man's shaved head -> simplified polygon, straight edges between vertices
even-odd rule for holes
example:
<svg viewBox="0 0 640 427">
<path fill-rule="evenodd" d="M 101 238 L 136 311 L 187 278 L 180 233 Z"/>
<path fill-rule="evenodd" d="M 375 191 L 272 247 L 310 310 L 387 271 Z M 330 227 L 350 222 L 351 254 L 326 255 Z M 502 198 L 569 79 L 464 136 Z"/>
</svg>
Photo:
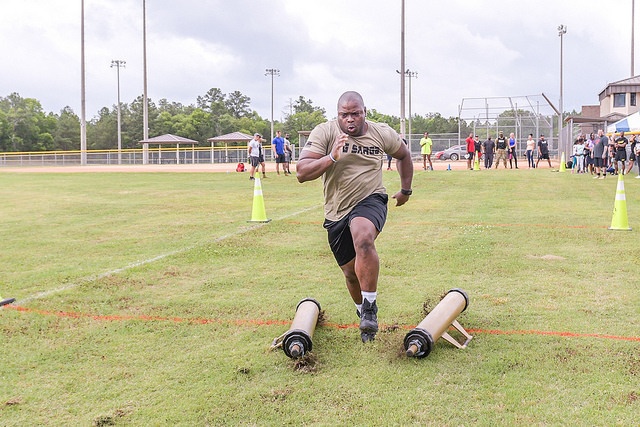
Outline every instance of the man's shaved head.
<svg viewBox="0 0 640 427">
<path fill-rule="evenodd" d="M 338 108 L 339 110 L 340 106 L 345 104 L 346 103 L 351 102 L 355 102 L 362 106 L 364 109 L 364 102 L 362 97 L 358 92 L 352 91 L 347 91 L 341 95 L 338 101 Z"/>
<path fill-rule="evenodd" d="M 365 134 L 367 130 L 366 118 L 366 110 L 362 96 L 358 93 L 353 91 L 349 91 L 342 94 L 338 101 L 337 109 L 338 123 L 343 133 L 356 137 Z"/>
</svg>

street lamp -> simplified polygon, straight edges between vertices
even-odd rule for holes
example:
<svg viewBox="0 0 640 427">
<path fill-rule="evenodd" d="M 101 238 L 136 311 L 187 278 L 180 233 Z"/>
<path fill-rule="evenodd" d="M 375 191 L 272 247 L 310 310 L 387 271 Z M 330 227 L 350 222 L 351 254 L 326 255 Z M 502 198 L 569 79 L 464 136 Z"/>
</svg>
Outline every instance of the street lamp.
<svg viewBox="0 0 640 427">
<path fill-rule="evenodd" d="M 126 61 L 122 60 L 112 60 L 110 68 L 117 67 L 117 127 L 118 157 L 118 164 L 121 164 L 122 160 L 121 149 L 122 151 L 121 132 L 121 112 L 120 89 L 120 67 L 125 68 Z"/>
<path fill-rule="evenodd" d="M 567 27 L 564 25 L 560 25 L 558 28 L 558 34 L 560 38 L 560 90 L 559 107 L 558 130 L 558 144 L 559 156 L 560 154 L 560 148 L 564 149 L 563 144 L 562 130 L 563 118 L 563 37 L 567 31 Z"/>
<path fill-rule="evenodd" d="M 266 69 L 265 76 L 271 76 L 271 139 L 272 142 L 274 134 L 273 128 L 274 126 L 274 116 L 273 118 L 274 112 L 274 76 L 280 76 L 280 70 L 271 68 L 270 69 Z"/>
<path fill-rule="evenodd" d="M 411 154 L 411 145 L 412 123 L 412 112 L 411 108 L 412 104 L 411 97 L 411 82 L 412 78 L 417 78 L 418 73 L 407 69 L 405 73 L 409 79 L 409 83 L 408 88 L 409 92 L 408 97 L 408 109 L 409 119 L 408 124 L 409 128 L 408 135 L 408 147 Z"/>
<path fill-rule="evenodd" d="M 409 81 L 408 90 L 408 113 L 409 117 L 408 124 L 408 137 L 407 139 L 409 151 L 411 152 L 411 137 L 412 129 L 411 124 L 412 116 L 411 107 L 412 103 L 411 98 L 411 82 L 412 78 L 417 78 L 418 73 L 414 71 L 407 69 L 404 73 L 405 77 L 408 77 Z M 397 73 L 401 74 L 400 71 L 396 70 Z M 401 128 L 401 133 L 405 133 L 402 130 Z"/>
</svg>

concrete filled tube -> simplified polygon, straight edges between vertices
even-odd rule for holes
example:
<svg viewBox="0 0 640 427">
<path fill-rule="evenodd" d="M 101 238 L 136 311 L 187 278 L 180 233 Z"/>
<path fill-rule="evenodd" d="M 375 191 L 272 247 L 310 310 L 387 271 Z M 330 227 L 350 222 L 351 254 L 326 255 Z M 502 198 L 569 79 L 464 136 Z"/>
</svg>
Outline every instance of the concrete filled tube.
<svg viewBox="0 0 640 427">
<path fill-rule="evenodd" d="M 404 345 L 407 356 L 420 358 L 425 357 L 430 353 L 435 343 L 447 330 L 455 321 L 458 315 L 466 309 L 469 303 L 469 299 L 467 295 L 463 290 L 455 288 L 448 291 L 444 298 L 436 306 L 418 325 L 405 336 Z"/>
<path fill-rule="evenodd" d="M 318 319 L 321 308 L 320 304 L 315 300 L 311 298 L 306 298 L 299 302 L 296 308 L 296 313 L 289 330 L 285 334 L 282 341 L 282 347 L 286 355 L 291 358 L 298 358 L 304 356 L 305 353 L 312 350 L 312 339 Z"/>
<path fill-rule="evenodd" d="M 15 300 L 15 298 L 8 298 L 1 301 L 0 302 L 0 306 L 2 306 L 13 303 Z"/>
</svg>

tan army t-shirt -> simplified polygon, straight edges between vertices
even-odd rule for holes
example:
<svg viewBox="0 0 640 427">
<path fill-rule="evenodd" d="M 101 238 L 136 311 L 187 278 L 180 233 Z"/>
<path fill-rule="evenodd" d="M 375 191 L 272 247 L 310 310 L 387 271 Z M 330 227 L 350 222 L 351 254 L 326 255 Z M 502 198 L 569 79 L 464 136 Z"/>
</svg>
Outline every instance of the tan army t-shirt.
<svg viewBox="0 0 640 427">
<path fill-rule="evenodd" d="M 338 162 L 334 163 L 325 173 L 323 177 L 325 204 L 325 218 L 336 221 L 348 214 L 355 205 L 368 196 L 375 193 L 387 193 L 382 183 L 382 167 L 385 153 L 394 153 L 400 148 L 402 141 L 397 132 L 386 124 L 367 121 L 368 127 L 366 134 L 358 137 L 350 137 L 344 146 Z M 324 156 L 330 153 L 337 138 L 342 133 L 336 120 L 317 125 L 311 133 L 303 150 L 307 150 Z"/>
</svg>

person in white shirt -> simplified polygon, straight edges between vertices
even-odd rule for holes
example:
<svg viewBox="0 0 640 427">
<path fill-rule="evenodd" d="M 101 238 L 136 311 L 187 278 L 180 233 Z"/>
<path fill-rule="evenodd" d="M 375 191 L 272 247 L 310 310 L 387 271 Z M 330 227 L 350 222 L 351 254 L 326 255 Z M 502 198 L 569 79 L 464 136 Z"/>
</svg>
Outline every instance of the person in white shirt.
<svg viewBox="0 0 640 427">
<path fill-rule="evenodd" d="M 533 137 L 533 134 L 529 134 L 528 138 L 526 142 L 526 155 L 528 162 L 529 169 L 530 168 L 535 168 L 534 154 L 536 146 L 536 142 Z"/>
<path fill-rule="evenodd" d="M 250 180 L 255 180 L 254 175 L 256 170 L 259 165 L 261 165 L 263 178 L 266 178 L 265 166 L 262 145 L 262 138 L 259 133 L 255 133 L 253 138 L 248 144 L 248 154 L 251 166 L 250 175 Z"/>
<path fill-rule="evenodd" d="M 584 139 L 581 135 L 576 142 L 573 147 L 573 152 L 575 167 L 572 167 L 572 173 L 577 170 L 577 173 L 584 173 Z"/>
</svg>

